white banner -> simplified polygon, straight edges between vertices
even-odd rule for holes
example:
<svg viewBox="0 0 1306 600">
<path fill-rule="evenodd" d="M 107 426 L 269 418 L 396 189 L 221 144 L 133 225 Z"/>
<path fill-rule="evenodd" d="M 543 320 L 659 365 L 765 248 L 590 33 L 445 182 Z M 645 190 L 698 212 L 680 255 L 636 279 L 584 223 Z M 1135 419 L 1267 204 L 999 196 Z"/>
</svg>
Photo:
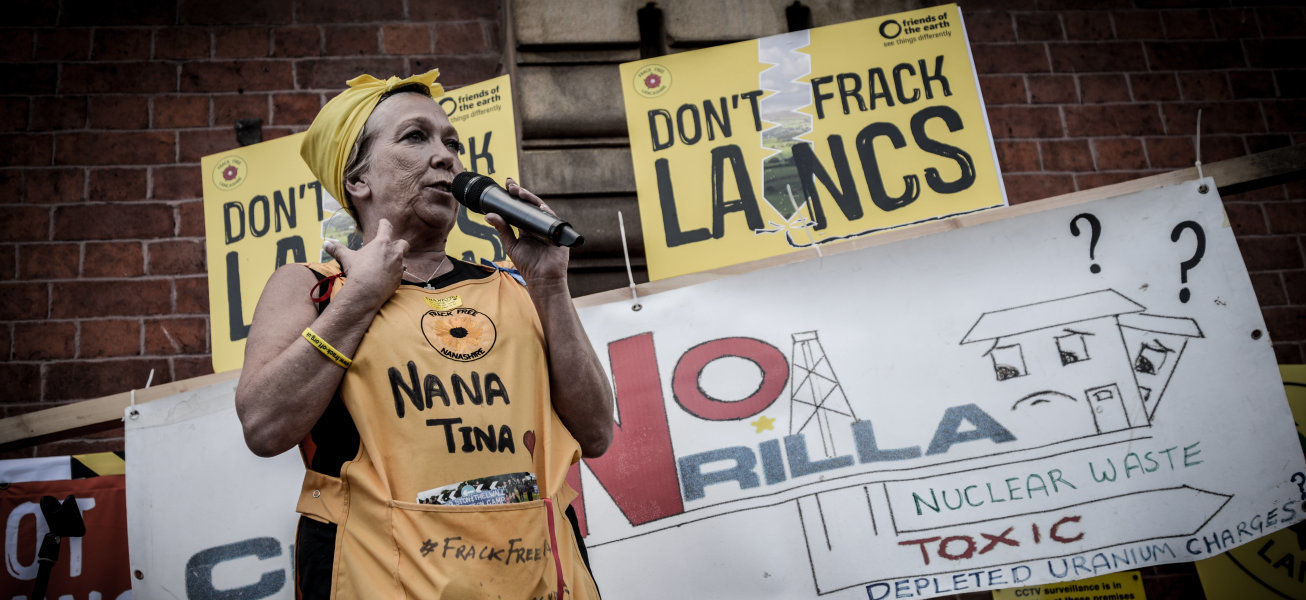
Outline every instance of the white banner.
<svg viewBox="0 0 1306 600">
<path fill-rule="evenodd" d="M 575 482 L 585 494 L 577 502 L 599 587 L 610 598 L 917 598 L 1061 581 L 1211 556 L 1301 520 L 1305 470 L 1264 323 L 1218 197 L 1191 182 L 730 277 L 645 297 L 641 312 L 619 302 L 582 309 L 581 317 L 617 389 L 619 425 L 609 454 L 586 462 Z M 295 452 L 260 460 L 244 448 L 230 382 L 141 405 L 126 425 L 130 549 L 137 598 L 291 598 L 294 506 L 303 468 Z"/>
<path fill-rule="evenodd" d="M 1210 556 L 1301 520 L 1303 491 L 1291 480 L 1303 467 L 1266 327 L 1215 188 L 1210 180 L 1151 190 L 731 277 L 643 298 L 640 312 L 624 301 L 584 309 L 581 319 L 614 377 L 620 426 L 610 453 L 586 464 L 581 480 L 591 559 L 604 593 L 616 598 L 918 598 L 1073 579 Z"/>
</svg>

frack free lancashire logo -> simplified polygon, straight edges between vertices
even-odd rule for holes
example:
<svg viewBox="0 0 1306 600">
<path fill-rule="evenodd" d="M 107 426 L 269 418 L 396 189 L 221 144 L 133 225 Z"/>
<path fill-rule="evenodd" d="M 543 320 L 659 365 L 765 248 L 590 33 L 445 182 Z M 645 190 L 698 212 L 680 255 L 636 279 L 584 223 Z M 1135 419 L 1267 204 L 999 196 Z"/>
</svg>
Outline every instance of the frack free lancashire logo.
<svg viewBox="0 0 1306 600">
<path fill-rule="evenodd" d="M 660 65 L 652 64 L 643 67 L 636 71 L 631 83 L 635 91 L 640 95 L 646 98 L 652 98 L 662 95 L 670 88 L 672 81 L 670 70 Z"/>
<path fill-rule="evenodd" d="M 430 310 L 424 314 L 421 323 L 423 332 L 429 344 L 442 356 L 460 362 L 471 362 L 488 354 L 493 347 L 497 338 L 496 327 L 489 317 L 471 308 L 457 308 L 449 311 Z"/>
<path fill-rule="evenodd" d="M 215 166 L 211 174 L 214 184 L 221 190 L 230 190 L 240 185 L 246 179 L 248 172 L 247 163 L 241 158 L 237 156 L 228 156 L 219 161 Z"/>
</svg>

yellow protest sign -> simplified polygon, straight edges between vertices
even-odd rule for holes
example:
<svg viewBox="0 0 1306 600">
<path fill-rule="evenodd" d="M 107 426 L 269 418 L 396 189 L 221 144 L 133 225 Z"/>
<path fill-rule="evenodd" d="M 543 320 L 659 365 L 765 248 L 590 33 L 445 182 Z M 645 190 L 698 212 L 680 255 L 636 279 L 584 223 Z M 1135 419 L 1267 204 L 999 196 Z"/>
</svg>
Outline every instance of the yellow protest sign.
<svg viewBox="0 0 1306 600">
<path fill-rule="evenodd" d="M 956 5 L 946 5 L 622 64 L 621 75 L 650 279 L 657 279 L 714 268 L 1005 204 L 1005 196 L 961 16 Z"/>
<path fill-rule="evenodd" d="M 296 134 L 202 158 L 213 365 L 216 372 L 240 368 L 254 307 L 266 281 L 276 268 L 288 263 L 331 260 L 321 251 L 323 239 L 330 237 L 357 249 L 362 241 L 351 218 L 319 183 L 298 155 L 303 134 Z M 511 90 L 507 74 L 484 82 L 460 88 L 439 99 L 465 146 L 460 154 L 465 168 L 490 176 L 502 184 L 507 177 L 518 178 L 518 153 Z M 495 231 L 479 216 L 460 207 L 455 228 L 448 239 L 448 254 L 471 262 L 502 260 L 506 256 Z"/>
<path fill-rule="evenodd" d="M 1306 528 L 1299 525 L 1277 531 L 1257 541 L 1240 546 L 1226 553 L 1195 563 L 1207 598 L 1213 600 L 1231 599 L 1245 600 L 1306 598 Z M 1280 365 L 1281 374 L 1302 447 L 1306 452 L 1306 365 Z M 1271 509 L 1263 515 L 1257 515 L 1244 525 L 1253 532 L 1268 525 L 1271 520 L 1282 520 L 1286 516 L 1283 512 Z M 1302 491 L 1302 498 L 1306 501 L 1306 472 L 1299 477 L 1294 473 L 1293 480 Z M 1306 502 L 1300 507 L 1306 511 Z"/>
<path fill-rule="evenodd" d="M 1027 599 L 1048 600 L 1147 600 L 1138 570 L 1111 574 L 1075 581 L 1047 585 L 997 590 L 993 591 L 993 600 L 1023 600 Z"/>
</svg>

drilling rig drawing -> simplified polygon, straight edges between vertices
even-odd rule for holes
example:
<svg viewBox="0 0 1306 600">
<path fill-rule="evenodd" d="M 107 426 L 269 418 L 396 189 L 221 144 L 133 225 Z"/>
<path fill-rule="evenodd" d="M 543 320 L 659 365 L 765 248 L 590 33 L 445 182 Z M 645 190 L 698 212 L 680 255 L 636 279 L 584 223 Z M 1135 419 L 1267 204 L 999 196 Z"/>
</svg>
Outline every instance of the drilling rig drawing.
<svg viewBox="0 0 1306 600">
<path fill-rule="evenodd" d="M 851 423 L 858 421 L 816 331 L 792 333 L 790 407 L 789 435 L 804 433 L 810 440 L 814 432 L 819 435 L 822 451 L 827 458 L 840 455 L 840 446 L 846 443 L 845 452 L 851 445 L 848 435 Z"/>
</svg>

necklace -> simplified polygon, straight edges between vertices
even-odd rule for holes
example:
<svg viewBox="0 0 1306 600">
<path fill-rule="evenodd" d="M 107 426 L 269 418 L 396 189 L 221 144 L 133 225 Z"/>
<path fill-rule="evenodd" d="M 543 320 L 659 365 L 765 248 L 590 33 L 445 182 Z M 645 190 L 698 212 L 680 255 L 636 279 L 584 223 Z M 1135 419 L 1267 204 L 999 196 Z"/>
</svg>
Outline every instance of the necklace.
<svg viewBox="0 0 1306 600">
<path fill-rule="evenodd" d="M 403 265 L 403 273 L 409 275 L 418 280 L 419 283 L 423 283 L 425 289 L 434 289 L 430 282 L 430 281 L 448 260 L 447 254 L 437 265 L 433 271 L 426 277 L 422 278 L 411 272 L 406 265 Z"/>
</svg>

